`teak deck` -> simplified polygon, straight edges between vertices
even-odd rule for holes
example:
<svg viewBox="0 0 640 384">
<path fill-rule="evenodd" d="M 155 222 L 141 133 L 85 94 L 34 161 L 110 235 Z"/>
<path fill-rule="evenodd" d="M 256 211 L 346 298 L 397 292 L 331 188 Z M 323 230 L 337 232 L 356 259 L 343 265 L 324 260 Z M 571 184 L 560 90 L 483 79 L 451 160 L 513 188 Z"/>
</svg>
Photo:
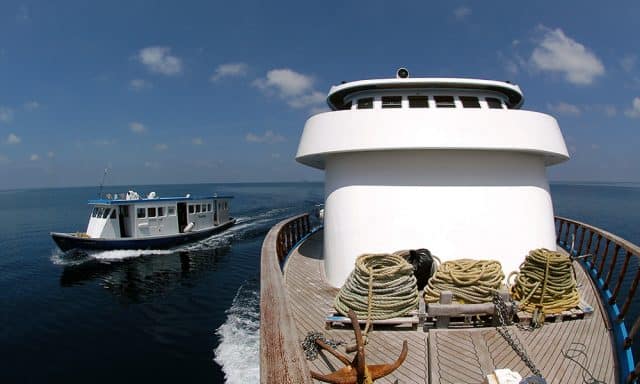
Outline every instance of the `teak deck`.
<svg viewBox="0 0 640 384">
<path fill-rule="evenodd" d="M 408 340 L 409 352 L 406 361 L 399 369 L 377 383 L 456 383 L 481 383 L 486 375 L 498 368 L 508 368 L 518 372 L 524 377 L 532 374 L 514 351 L 494 328 L 431 329 L 429 331 L 404 329 L 375 329 L 370 333 L 366 351 L 367 364 L 391 363 L 399 356 L 403 340 Z M 607 383 L 615 383 L 615 369 L 610 330 L 605 313 L 590 280 L 581 267 L 576 263 L 578 287 L 582 299 L 594 308 L 594 314 L 587 318 L 554 323 L 546 323 L 542 328 L 531 331 L 523 331 L 513 326 L 509 327 L 510 332 L 518 337 L 531 359 L 540 370 L 548 383 L 583 383 L 590 373 L 595 378 Z M 353 341 L 353 331 L 349 329 L 325 329 L 325 317 L 330 310 L 337 290 L 325 283 L 322 253 L 323 231 L 318 231 L 292 251 L 284 268 L 284 285 L 300 343 L 309 331 L 321 331 L 329 338 L 343 341 L 350 345 Z M 327 353 L 323 353 L 316 360 L 308 362 L 309 369 L 325 374 L 342 367 L 342 363 Z M 583 348 L 585 354 L 576 358 L 589 372 L 584 371 L 578 364 L 564 357 L 562 352 L 572 347 Z"/>
</svg>

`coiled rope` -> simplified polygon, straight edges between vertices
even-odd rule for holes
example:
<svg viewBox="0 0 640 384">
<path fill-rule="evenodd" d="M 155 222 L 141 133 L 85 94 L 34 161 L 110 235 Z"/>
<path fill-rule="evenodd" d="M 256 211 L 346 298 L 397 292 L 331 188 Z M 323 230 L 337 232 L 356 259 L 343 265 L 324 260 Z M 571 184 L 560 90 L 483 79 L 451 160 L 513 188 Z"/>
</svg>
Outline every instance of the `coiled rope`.
<svg viewBox="0 0 640 384">
<path fill-rule="evenodd" d="M 516 275 L 515 283 L 511 288 L 511 294 L 514 299 L 520 301 L 520 308 L 528 312 L 540 310 L 545 314 L 556 314 L 575 307 L 579 305 L 579 296 L 577 290 L 573 267 L 570 257 L 561 253 L 544 249 L 537 249 L 531 251 L 520 267 L 520 272 L 513 272 L 509 277 Z"/>
<path fill-rule="evenodd" d="M 366 317 L 368 321 L 388 319 L 404 315 L 417 307 L 419 297 L 416 286 L 416 279 L 413 274 L 413 267 L 399 255 L 387 254 L 363 254 L 356 259 L 355 268 L 352 272 L 334 300 L 334 305 L 337 311 L 346 317 L 350 308 L 360 317 Z"/>
<path fill-rule="evenodd" d="M 461 303 L 474 304 L 478 303 L 491 302 L 493 298 L 493 294 L 501 287 L 504 277 L 500 262 L 492 260 L 482 260 L 460 259 L 445 262 L 439 266 L 435 274 L 432 276 L 424 290 L 424 296 L 427 303 L 439 302 L 441 291 L 451 291 L 453 294 L 453 300 Z"/>
</svg>

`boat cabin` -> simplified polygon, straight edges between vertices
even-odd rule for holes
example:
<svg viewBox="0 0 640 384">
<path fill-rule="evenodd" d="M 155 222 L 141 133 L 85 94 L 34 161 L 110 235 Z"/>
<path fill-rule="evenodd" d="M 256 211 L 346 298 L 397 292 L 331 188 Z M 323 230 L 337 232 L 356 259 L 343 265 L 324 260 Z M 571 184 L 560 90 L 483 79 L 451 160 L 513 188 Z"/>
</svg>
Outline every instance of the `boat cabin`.
<svg viewBox="0 0 640 384">
<path fill-rule="evenodd" d="M 192 196 L 159 198 L 152 191 L 147 198 L 141 198 L 135 193 L 109 195 L 103 199 L 90 200 L 89 204 L 93 206 L 86 231 L 86 235 L 90 238 L 112 239 L 133 238 L 140 238 L 173 235 L 204 230 L 226 223 L 231 219 L 229 212 L 229 201 L 232 196 Z"/>
</svg>

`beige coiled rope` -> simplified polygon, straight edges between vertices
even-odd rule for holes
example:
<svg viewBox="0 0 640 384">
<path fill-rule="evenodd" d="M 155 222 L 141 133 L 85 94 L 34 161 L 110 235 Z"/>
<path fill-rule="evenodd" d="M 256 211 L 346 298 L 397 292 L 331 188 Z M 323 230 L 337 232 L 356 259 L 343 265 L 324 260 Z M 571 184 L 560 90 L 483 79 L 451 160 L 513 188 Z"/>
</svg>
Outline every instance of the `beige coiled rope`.
<svg viewBox="0 0 640 384">
<path fill-rule="evenodd" d="M 365 254 L 357 257 L 355 268 L 339 292 L 334 301 L 334 305 L 337 311 L 346 317 L 349 309 L 353 309 L 358 316 L 369 320 L 381 320 L 401 316 L 417 308 L 419 297 L 416 286 L 416 280 L 413 274 L 413 267 L 401 256 L 389 254 Z"/>
<path fill-rule="evenodd" d="M 424 290 L 424 295 L 426 303 L 432 303 L 439 302 L 441 291 L 451 291 L 453 294 L 453 300 L 462 303 L 478 303 L 491 302 L 496 291 L 501 287 L 504 277 L 500 262 L 492 260 L 482 260 L 460 259 L 445 262 L 439 266 L 435 274 L 432 276 Z"/>
<path fill-rule="evenodd" d="M 575 307 L 579 305 L 579 298 L 571 259 L 567 255 L 545 249 L 537 249 L 531 251 L 520 267 L 520 272 L 511 273 L 516 276 L 515 283 L 511 290 L 511 294 L 514 299 L 520 301 L 520 308 L 529 312 L 533 312 L 537 309 L 546 314 L 556 314 Z"/>
</svg>

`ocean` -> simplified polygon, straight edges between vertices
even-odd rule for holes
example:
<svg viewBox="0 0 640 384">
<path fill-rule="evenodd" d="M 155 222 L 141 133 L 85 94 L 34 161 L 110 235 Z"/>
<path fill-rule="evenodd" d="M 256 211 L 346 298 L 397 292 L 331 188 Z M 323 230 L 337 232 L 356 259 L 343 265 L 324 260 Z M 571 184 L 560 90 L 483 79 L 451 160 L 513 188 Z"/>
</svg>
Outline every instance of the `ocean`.
<svg viewBox="0 0 640 384">
<path fill-rule="evenodd" d="M 146 193 L 154 191 L 161 196 L 216 193 L 235 195 L 230 211 L 239 221 L 232 229 L 200 242 L 168 251 L 116 251 L 64 254 L 58 250 L 48 234 L 52 231 L 71 232 L 85 230 L 89 212 L 85 201 L 96 196 L 97 188 L 74 188 L 0 191 L 0 367 L 0 383 L 55 382 L 75 383 L 156 382 L 254 383 L 259 381 L 259 256 L 263 237 L 273 224 L 291 215 L 312 210 L 323 198 L 323 185 L 319 183 L 274 183 L 270 184 L 215 184 L 135 186 L 135 190 Z M 584 221 L 608 230 L 638 244 L 640 239 L 640 183 L 601 184 L 595 183 L 551 184 L 556 214 Z M 122 192 L 132 187 L 105 187 L 105 192 Z"/>
</svg>

